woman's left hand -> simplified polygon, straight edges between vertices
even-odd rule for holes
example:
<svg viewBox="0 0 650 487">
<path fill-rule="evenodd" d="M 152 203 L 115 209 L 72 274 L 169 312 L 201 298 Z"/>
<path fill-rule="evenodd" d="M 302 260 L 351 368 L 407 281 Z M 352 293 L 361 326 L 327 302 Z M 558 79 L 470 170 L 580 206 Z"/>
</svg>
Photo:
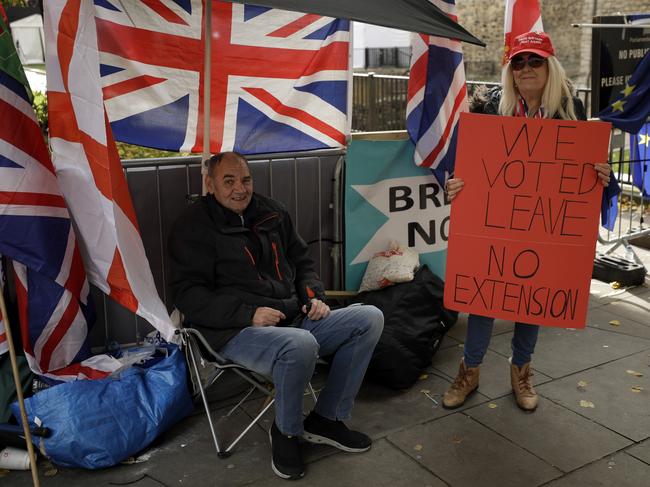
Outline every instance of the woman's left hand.
<svg viewBox="0 0 650 487">
<path fill-rule="evenodd" d="M 610 181 L 611 169 L 610 165 L 607 163 L 598 163 L 594 165 L 597 175 L 601 183 L 604 187 L 608 186 Z"/>
</svg>

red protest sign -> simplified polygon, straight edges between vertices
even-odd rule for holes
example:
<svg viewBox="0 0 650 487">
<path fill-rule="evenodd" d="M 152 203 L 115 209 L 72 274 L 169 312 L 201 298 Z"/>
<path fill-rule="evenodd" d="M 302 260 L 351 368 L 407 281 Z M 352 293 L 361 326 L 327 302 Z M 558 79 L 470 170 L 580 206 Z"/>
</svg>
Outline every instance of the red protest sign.
<svg viewBox="0 0 650 487">
<path fill-rule="evenodd" d="M 464 180 L 464 187 L 452 203 L 448 247 L 444 303 L 448 308 L 480 315 L 542 325 L 578 328 L 585 326 L 602 191 L 593 164 L 607 161 L 610 127 L 609 123 L 502 117 L 462 113 L 460 120 L 455 176 Z"/>
</svg>

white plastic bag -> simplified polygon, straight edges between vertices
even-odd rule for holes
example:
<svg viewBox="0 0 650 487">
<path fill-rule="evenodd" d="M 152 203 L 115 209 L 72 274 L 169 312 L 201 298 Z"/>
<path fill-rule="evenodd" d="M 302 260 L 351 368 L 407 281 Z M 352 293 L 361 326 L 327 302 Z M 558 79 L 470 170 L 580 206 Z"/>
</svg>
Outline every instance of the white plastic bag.
<svg viewBox="0 0 650 487">
<path fill-rule="evenodd" d="M 410 248 L 402 246 L 393 241 L 387 251 L 378 253 L 370 259 L 359 290 L 361 292 L 380 289 L 396 283 L 407 282 L 413 280 L 415 272 L 419 266 L 419 254 L 414 250 Z"/>
</svg>

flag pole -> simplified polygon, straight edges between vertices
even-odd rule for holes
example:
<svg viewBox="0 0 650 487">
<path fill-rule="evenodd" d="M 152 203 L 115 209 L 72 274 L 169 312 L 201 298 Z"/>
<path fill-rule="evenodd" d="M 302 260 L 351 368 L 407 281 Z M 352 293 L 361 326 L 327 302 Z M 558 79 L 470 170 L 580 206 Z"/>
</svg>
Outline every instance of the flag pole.
<svg viewBox="0 0 650 487">
<path fill-rule="evenodd" d="M 0 292 L 0 310 L 5 322 L 5 330 L 13 375 L 21 416 L 30 463 L 33 482 L 34 487 L 40 487 L 40 484 L 36 462 L 36 458 L 32 442 L 31 433 L 25 408 L 24 399 L 18 368 L 9 318 L 6 307 L 4 297 L 4 293 Z"/>
<path fill-rule="evenodd" d="M 204 58 L 204 67 L 203 106 L 203 145 L 201 171 L 202 176 L 206 175 L 206 169 L 203 162 L 209 158 L 211 154 L 210 149 L 210 111 L 211 105 L 210 101 L 211 95 L 211 46 L 212 30 L 211 26 L 212 8 L 212 4 L 211 0 L 205 0 L 205 11 L 204 15 L 205 19 L 204 26 L 205 33 Z M 202 194 L 205 195 L 207 191 L 204 178 L 202 177 Z"/>
</svg>

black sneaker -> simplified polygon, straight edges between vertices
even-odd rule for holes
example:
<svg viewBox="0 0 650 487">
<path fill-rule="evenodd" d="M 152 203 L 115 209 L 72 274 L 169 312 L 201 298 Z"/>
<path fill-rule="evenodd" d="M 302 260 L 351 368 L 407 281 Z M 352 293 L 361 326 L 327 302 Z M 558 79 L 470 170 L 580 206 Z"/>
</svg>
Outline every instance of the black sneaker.
<svg viewBox="0 0 650 487">
<path fill-rule="evenodd" d="M 368 436 L 360 432 L 349 430 L 345 424 L 341 421 L 334 421 L 321 416 L 312 411 L 304 421 L 304 428 L 303 439 L 312 443 L 325 444 L 332 446 L 344 451 L 356 453 L 366 451 L 370 449 L 372 441 Z"/>
<path fill-rule="evenodd" d="M 276 475 L 284 479 L 298 479 L 304 476 L 304 466 L 300 449 L 299 440 L 299 436 L 287 436 L 281 433 L 274 422 L 269 432 L 269 437 L 272 450 L 272 469 Z"/>
</svg>

